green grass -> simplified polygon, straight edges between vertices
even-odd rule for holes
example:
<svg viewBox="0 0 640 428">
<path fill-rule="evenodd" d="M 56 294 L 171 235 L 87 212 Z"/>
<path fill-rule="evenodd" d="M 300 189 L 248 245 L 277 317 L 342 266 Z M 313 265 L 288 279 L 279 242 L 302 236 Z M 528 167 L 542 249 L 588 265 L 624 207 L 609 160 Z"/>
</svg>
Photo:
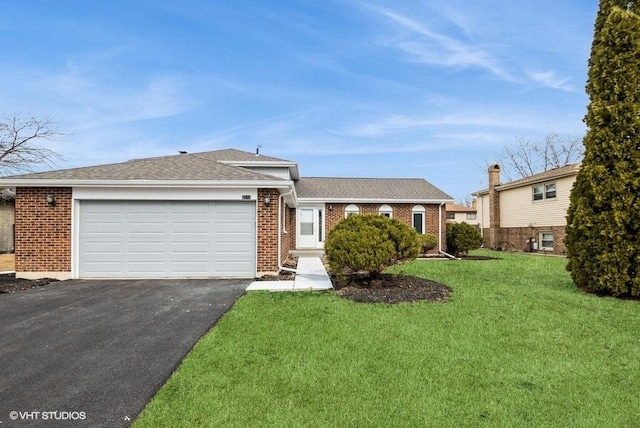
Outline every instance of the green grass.
<svg viewBox="0 0 640 428">
<path fill-rule="evenodd" d="M 561 258 L 499 253 L 489 253 L 501 259 L 490 261 L 418 261 L 394 270 L 446 283 L 455 291 L 448 303 L 386 304 L 359 304 L 337 298 L 334 294 L 252 292 L 241 298 L 230 312 L 205 336 L 139 417 L 134 426 L 271 426 L 282 427 L 443 426 L 584 427 L 640 426 L 640 302 L 597 297 L 577 291 L 564 268 L 566 261 Z"/>
</svg>

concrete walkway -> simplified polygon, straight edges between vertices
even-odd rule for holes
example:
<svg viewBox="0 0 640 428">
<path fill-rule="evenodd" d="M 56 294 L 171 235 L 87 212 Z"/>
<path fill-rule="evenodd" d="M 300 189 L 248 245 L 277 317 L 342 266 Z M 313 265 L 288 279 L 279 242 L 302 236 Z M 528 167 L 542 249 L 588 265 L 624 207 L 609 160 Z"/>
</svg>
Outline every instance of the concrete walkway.
<svg viewBox="0 0 640 428">
<path fill-rule="evenodd" d="M 247 289 L 247 291 L 259 290 L 278 291 L 321 291 L 328 290 L 333 288 L 331 281 L 323 264 L 319 257 L 298 257 L 297 272 L 294 281 L 254 281 Z"/>
</svg>

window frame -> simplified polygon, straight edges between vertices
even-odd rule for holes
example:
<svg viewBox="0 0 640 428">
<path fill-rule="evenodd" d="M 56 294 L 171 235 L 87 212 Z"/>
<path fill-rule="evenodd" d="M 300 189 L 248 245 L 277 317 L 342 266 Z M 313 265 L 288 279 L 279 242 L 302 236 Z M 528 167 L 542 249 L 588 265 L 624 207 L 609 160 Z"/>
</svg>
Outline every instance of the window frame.
<svg viewBox="0 0 640 428">
<path fill-rule="evenodd" d="M 532 200 L 534 203 L 546 200 L 557 200 L 557 184 L 555 181 L 549 182 L 539 183 L 532 185 Z"/>
<path fill-rule="evenodd" d="M 360 213 L 360 209 L 358 205 L 352 204 L 350 204 L 345 207 L 345 211 L 344 218 L 348 218 L 352 215 L 359 215 Z"/>
<path fill-rule="evenodd" d="M 386 204 L 384 204 L 380 206 L 378 211 L 379 215 L 384 216 L 390 219 L 393 218 L 393 209 L 390 205 Z"/>
<path fill-rule="evenodd" d="M 477 220 L 477 213 L 466 213 L 466 220 Z"/>
<path fill-rule="evenodd" d="M 554 250 L 555 242 L 555 236 L 553 231 L 544 231 L 539 233 L 539 249 L 543 251 L 552 251 Z M 544 239 L 545 235 L 549 235 L 551 236 L 551 240 L 547 239 L 546 240 Z M 551 241 L 551 246 L 545 246 L 544 244 L 545 240 L 547 243 Z"/>
<path fill-rule="evenodd" d="M 412 225 L 413 229 L 417 232 L 422 235 L 426 234 L 426 210 L 423 206 L 419 205 L 415 205 L 412 209 Z M 421 231 L 418 231 L 416 227 L 416 215 L 420 215 L 420 225 Z"/>
</svg>

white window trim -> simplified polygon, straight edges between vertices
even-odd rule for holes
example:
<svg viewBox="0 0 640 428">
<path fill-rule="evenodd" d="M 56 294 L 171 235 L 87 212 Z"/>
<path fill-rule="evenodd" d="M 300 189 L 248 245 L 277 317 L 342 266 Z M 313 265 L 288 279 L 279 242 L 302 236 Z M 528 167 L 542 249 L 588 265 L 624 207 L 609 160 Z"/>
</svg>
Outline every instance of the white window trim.
<svg viewBox="0 0 640 428">
<path fill-rule="evenodd" d="M 555 246 L 547 247 L 546 248 L 543 244 L 543 235 L 548 234 L 550 234 L 552 238 L 553 244 L 554 245 L 555 245 L 555 236 L 554 232 L 550 231 L 539 232 L 539 249 L 545 251 L 553 251 Z"/>
<path fill-rule="evenodd" d="M 390 218 L 393 218 L 393 208 L 390 206 L 386 204 L 382 205 L 381 205 L 379 209 L 379 215 L 383 215 L 388 214 L 389 219 Z"/>
<path fill-rule="evenodd" d="M 411 226 L 415 229 L 414 219 L 414 215 L 416 214 L 420 214 L 421 216 L 421 227 L 422 233 L 420 234 L 425 234 L 426 232 L 426 220 L 426 210 L 423 206 L 419 205 L 417 205 L 412 208 L 412 221 Z"/>
<path fill-rule="evenodd" d="M 358 206 L 354 204 L 350 204 L 345 207 L 345 212 L 344 216 L 345 218 L 349 217 L 350 214 L 354 215 L 358 215 L 360 214 L 360 210 Z"/>
<path fill-rule="evenodd" d="M 557 185 L 555 181 L 550 182 L 538 183 L 532 185 L 531 188 L 532 193 L 531 194 L 532 202 L 536 203 L 547 200 L 557 200 Z M 551 197 L 547 197 L 547 186 L 551 185 L 555 185 L 555 196 Z M 542 197 L 539 199 L 535 199 L 535 194 L 536 196 L 535 189 L 537 187 L 541 187 L 541 193 L 537 193 Z"/>
</svg>

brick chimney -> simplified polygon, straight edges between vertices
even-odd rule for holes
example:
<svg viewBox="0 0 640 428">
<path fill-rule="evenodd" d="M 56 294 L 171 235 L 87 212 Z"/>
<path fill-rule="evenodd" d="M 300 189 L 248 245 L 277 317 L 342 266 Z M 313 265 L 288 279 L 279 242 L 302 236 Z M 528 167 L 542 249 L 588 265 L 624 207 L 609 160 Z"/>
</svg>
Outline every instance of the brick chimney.
<svg viewBox="0 0 640 428">
<path fill-rule="evenodd" d="M 500 167 L 497 163 L 488 167 L 489 187 L 489 244 L 490 248 L 494 249 L 498 248 L 501 239 L 500 226 L 500 195 L 496 188 L 500 183 Z"/>
</svg>

